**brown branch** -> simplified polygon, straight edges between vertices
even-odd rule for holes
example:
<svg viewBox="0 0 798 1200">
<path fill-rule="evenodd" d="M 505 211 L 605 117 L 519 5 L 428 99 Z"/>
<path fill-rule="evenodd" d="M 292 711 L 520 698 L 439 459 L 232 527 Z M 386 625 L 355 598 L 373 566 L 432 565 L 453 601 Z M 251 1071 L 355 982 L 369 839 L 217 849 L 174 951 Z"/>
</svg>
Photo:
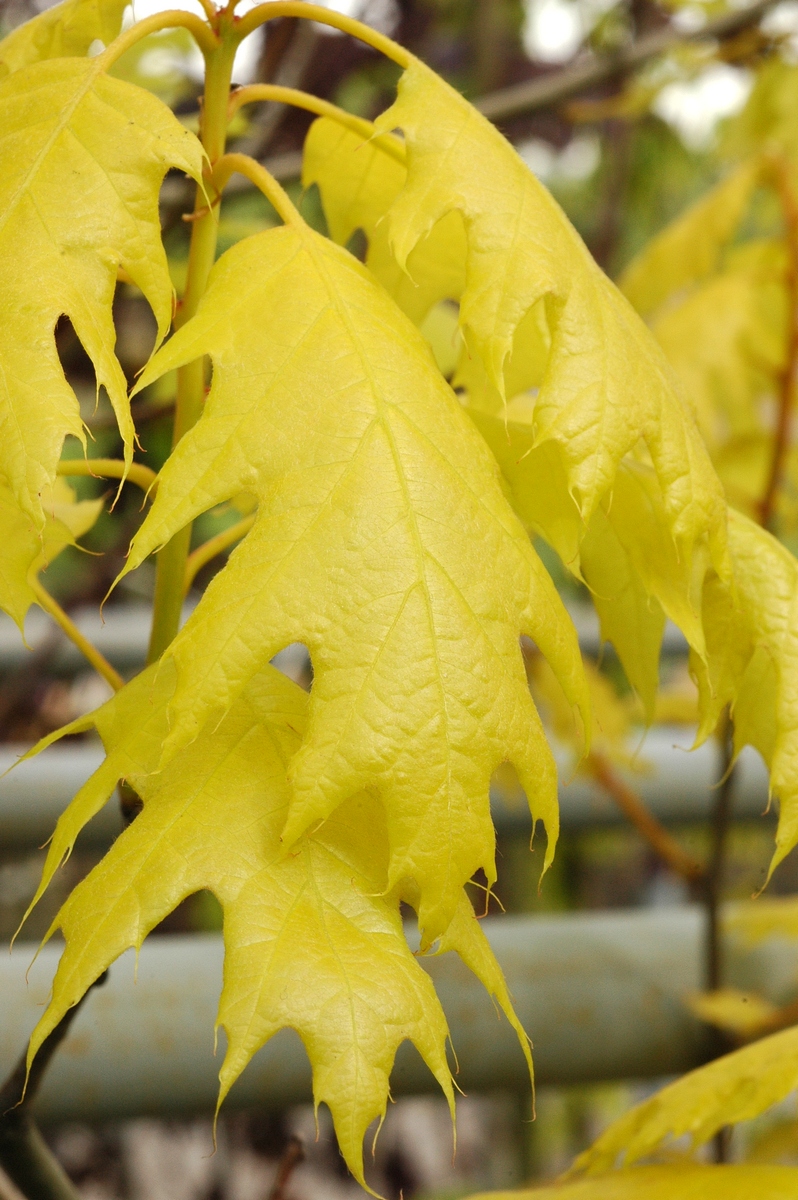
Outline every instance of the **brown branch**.
<svg viewBox="0 0 798 1200">
<path fill-rule="evenodd" d="M 294 1170 L 305 1158 L 303 1141 L 298 1137 L 292 1136 L 289 1140 L 279 1163 L 276 1175 L 268 1196 L 268 1200 L 284 1200 L 286 1186 Z"/>
<path fill-rule="evenodd" d="M 595 779 L 604 789 L 630 821 L 649 845 L 666 864 L 688 881 L 694 881 L 704 876 L 704 870 L 700 863 L 685 851 L 673 837 L 648 810 L 638 795 L 614 770 L 608 759 L 603 755 L 594 751 L 588 755 L 587 766 Z"/>
<path fill-rule="evenodd" d="M 0 1166 L 28 1200 L 80 1200 L 79 1194 L 44 1140 L 28 1108 L 37 1092 L 52 1058 L 66 1036 L 73 1021 L 89 994 L 90 988 L 79 1002 L 69 1010 L 44 1041 L 28 1072 L 26 1057 L 24 1053 L 0 1089 Z M 91 987 L 101 986 L 106 977 L 105 972 Z"/>
<path fill-rule="evenodd" d="M 500 121 L 516 115 L 556 106 L 582 92 L 616 77 L 631 73 L 652 59 L 688 42 L 728 39 L 755 24 L 774 6 L 777 0 L 761 0 L 750 7 L 725 14 L 696 31 L 679 31 L 670 26 L 652 32 L 610 54 L 579 61 L 546 77 L 523 82 L 489 94 L 475 101 L 475 105 L 490 121 Z"/>
<path fill-rule="evenodd" d="M 780 200 L 784 220 L 788 255 L 786 282 L 789 324 L 786 360 L 780 383 L 780 392 L 777 422 L 773 440 L 770 468 L 765 491 L 759 506 L 759 520 L 764 528 L 771 529 L 786 459 L 790 446 L 790 435 L 793 411 L 795 407 L 796 373 L 798 366 L 798 209 L 790 182 L 788 169 L 784 161 L 774 160 L 772 166 L 774 183 Z"/>
</svg>

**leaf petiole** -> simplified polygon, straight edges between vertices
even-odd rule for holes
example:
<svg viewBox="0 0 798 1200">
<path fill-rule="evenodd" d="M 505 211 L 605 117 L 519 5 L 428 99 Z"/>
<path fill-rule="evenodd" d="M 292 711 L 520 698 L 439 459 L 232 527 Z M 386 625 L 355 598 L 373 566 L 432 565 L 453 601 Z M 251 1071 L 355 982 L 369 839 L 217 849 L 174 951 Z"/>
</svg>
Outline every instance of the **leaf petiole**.
<svg viewBox="0 0 798 1200">
<path fill-rule="evenodd" d="M 286 225 L 304 226 L 304 221 L 285 191 L 273 176 L 259 163 L 247 155 L 236 153 L 231 153 L 223 156 L 216 165 L 212 179 L 214 185 L 220 193 L 233 174 L 240 173 L 250 180 L 266 196 Z"/>
<path fill-rule="evenodd" d="M 47 591 L 36 576 L 32 575 L 28 581 L 40 607 L 47 612 L 61 629 L 101 676 L 116 692 L 124 686 L 124 680 L 92 643 L 84 636 L 68 615 Z"/>
<path fill-rule="evenodd" d="M 184 595 L 188 593 L 197 574 L 206 564 L 229 547 L 239 541 L 251 528 L 255 520 L 255 513 L 242 519 L 208 540 L 191 553 L 187 559 L 184 583 Z"/>
<path fill-rule="evenodd" d="M 303 0 L 271 0 L 252 9 L 237 23 L 237 37 L 241 40 L 267 21 L 284 17 L 292 17 L 312 20 L 347 33 L 382 53 L 406 70 L 414 58 L 406 49 L 379 32 L 357 20 L 320 5 L 308 3 Z"/>
<path fill-rule="evenodd" d="M 130 48 L 149 35 L 164 29 L 183 27 L 193 36 L 203 54 L 207 57 L 219 48 L 220 42 L 210 25 L 197 15 L 181 10 L 167 10 L 143 19 L 116 38 L 96 60 L 101 69 L 107 70 Z"/>
<path fill-rule="evenodd" d="M 330 119 L 370 141 L 398 162 L 405 163 L 406 155 L 403 143 L 397 138 L 390 135 L 375 135 L 375 128 L 372 122 L 356 116 L 327 101 L 298 89 L 270 84 L 255 84 L 238 88 L 231 93 L 229 111 L 230 119 L 245 104 L 268 101 L 291 105 Z"/>
<path fill-rule="evenodd" d="M 157 487 L 157 474 L 151 468 L 139 463 L 125 464 L 122 460 L 102 459 L 77 459 L 60 461 L 57 466 L 57 474 L 61 476 L 104 478 L 120 479 L 135 484 L 147 494 L 152 494 Z"/>
</svg>

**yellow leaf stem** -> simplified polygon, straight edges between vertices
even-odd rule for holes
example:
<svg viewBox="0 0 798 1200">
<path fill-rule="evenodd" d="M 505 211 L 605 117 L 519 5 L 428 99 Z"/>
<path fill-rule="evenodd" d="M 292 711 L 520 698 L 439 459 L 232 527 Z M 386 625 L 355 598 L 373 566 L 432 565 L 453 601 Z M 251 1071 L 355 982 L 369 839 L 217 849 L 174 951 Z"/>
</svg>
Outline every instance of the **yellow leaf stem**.
<svg viewBox="0 0 798 1200">
<path fill-rule="evenodd" d="M 213 582 L 170 650 L 179 671 L 165 751 L 166 757 L 224 714 L 251 676 L 288 642 L 303 641 L 312 652 L 314 680 L 308 736 L 290 770 L 293 797 L 285 835 L 288 845 L 363 787 L 376 788 L 387 806 L 391 846 L 390 887 L 407 877 L 418 882 L 425 946 L 449 926 L 462 885 L 479 868 L 495 879 L 488 787 L 491 772 L 505 759 L 513 760 L 526 787 L 533 813 L 547 824 L 551 860 L 557 827 L 554 764 L 526 684 L 518 637 L 527 632 L 546 654 L 571 703 L 588 707 L 576 635 L 550 579 L 500 490 L 495 463 L 435 366 L 424 340 L 360 263 L 298 220 L 240 242 L 218 261 L 198 313 L 153 359 L 138 386 L 206 352 L 215 364 L 212 386 L 202 417 L 181 442 L 160 475 L 158 496 L 131 548 L 130 570 L 199 513 L 245 489 L 259 495 L 256 523 Z"/>
<path fill-rule="evenodd" d="M 73 644 L 77 647 L 88 661 L 115 691 L 123 688 L 124 680 L 92 643 L 86 638 L 64 610 L 46 590 L 35 575 L 29 582 L 36 601 L 43 610 L 48 613 Z"/>
</svg>

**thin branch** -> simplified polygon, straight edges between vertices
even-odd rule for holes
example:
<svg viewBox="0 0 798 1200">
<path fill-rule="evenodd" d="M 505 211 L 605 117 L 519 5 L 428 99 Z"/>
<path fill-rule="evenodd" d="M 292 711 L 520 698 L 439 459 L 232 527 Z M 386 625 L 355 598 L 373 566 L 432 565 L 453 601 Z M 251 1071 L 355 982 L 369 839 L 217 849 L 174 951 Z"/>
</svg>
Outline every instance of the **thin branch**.
<svg viewBox="0 0 798 1200">
<path fill-rule="evenodd" d="M 268 1200 L 285 1200 L 285 1189 L 291 1175 L 295 1169 L 305 1158 L 303 1141 L 298 1137 L 292 1136 L 289 1140 L 279 1163 L 276 1175 L 268 1196 Z"/>
<path fill-rule="evenodd" d="M 123 479 L 134 483 L 146 493 L 151 493 L 157 486 L 157 474 L 151 468 L 139 463 L 125 464 L 122 460 L 102 459 L 77 459 L 60 461 L 57 466 L 57 474 L 63 476 Z"/>
<path fill-rule="evenodd" d="M 734 776 L 731 725 L 728 713 L 724 713 L 716 734 L 716 739 L 721 752 L 720 779 L 712 815 L 710 856 L 705 878 L 705 906 L 707 918 L 706 935 L 705 990 L 714 991 L 722 986 L 723 972 L 720 911 L 725 863 L 726 844 L 731 817 L 731 807 Z"/>
<path fill-rule="evenodd" d="M 489 94 L 473 103 L 490 121 L 500 121 L 520 114 L 556 106 L 578 94 L 618 76 L 629 74 L 654 58 L 689 42 L 729 39 L 759 21 L 775 4 L 778 0 L 760 0 L 751 7 L 725 14 L 696 31 L 679 31 L 670 26 L 652 32 L 610 54 L 579 61 L 546 77 L 523 82 Z"/>
<path fill-rule="evenodd" d="M 207 563 L 240 540 L 252 527 L 256 516 L 252 514 L 242 519 L 208 540 L 195 550 L 188 556 L 184 581 L 184 595 L 188 593 L 197 574 Z"/>
<path fill-rule="evenodd" d="M 44 1042 L 28 1070 L 27 1055 L 23 1054 L 0 1089 L 0 1166 L 28 1200 L 80 1200 L 79 1194 L 44 1140 L 29 1111 L 29 1106 L 36 1094 L 53 1056 L 70 1029 L 71 1025 L 91 990 L 105 982 L 105 972 L 87 991 L 79 1002 L 70 1008 Z"/>
<path fill-rule="evenodd" d="M 786 458 L 789 452 L 792 418 L 795 407 L 796 373 L 798 366 L 798 210 L 790 181 L 790 174 L 785 162 L 775 160 L 772 164 L 774 180 L 780 201 L 784 220 L 788 255 L 786 282 L 789 324 L 786 360 L 780 383 L 780 394 L 777 421 L 773 439 L 770 468 L 766 486 L 759 508 L 760 523 L 766 529 L 772 529 L 775 507 L 782 481 Z"/>
<path fill-rule="evenodd" d="M 52 618 L 95 669 L 110 685 L 116 692 L 124 686 L 124 680 L 99 651 L 81 632 L 68 615 L 46 590 L 37 577 L 31 576 L 29 582 L 38 603 Z"/>
<path fill-rule="evenodd" d="M 593 751 L 587 757 L 586 764 L 596 780 L 601 785 L 659 857 L 679 875 L 691 882 L 701 878 L 705 873 L 701 864 L 685 851 L 673 837 L 648 810 L 638 795 L 613 769 L 608 759 L 600 753 Z"/>
</svg>

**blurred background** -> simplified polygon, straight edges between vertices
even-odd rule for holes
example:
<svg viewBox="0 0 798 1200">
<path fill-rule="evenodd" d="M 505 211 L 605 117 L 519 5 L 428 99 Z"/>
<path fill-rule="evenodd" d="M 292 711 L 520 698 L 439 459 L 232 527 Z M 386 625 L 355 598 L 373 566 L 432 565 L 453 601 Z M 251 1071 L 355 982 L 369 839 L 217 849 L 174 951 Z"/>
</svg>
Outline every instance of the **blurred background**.
<svg viewBox="0 0 798 1200">
<path fill-rule="evenodd" d="M 484 109 L 564 209 L 602 269 L 617 280 L 649 240 L 771 137 L 788 162 L 798 135 L 798 3 L 791 0 L 748 9 L 726 0 L 664 4 L 646 0 L 343 0 L 335 6 L 399 40 Z M 746 901 L 765 881 L 775 822 L 764 816 L 768 783 L 754 751 L 724 786 L 728 760 L 722 738 L 691 775 L 680 770 L 695 724 L 695 693 L 687 668 L 687 648 L 674 628 L 665 633 L 656 726 L 646 739 L 641 709 L 612 647 L 602 647 L 589 595 L 541 542 L 539 548 L 577 621 L 598 711 L 597 755 L 565 789 L 571 800 L 554 866 L 539 886 L 540 848 L 531 856 L 518 785 L 507 772 L 494 780 L 500 878 L 488 911 L 538 915 L 696 909 L 710 925 L 723 902 Z M 209 1115 L 47 1125 L 46 1136 L 84 1197 L 121 1200 L 336 1200 L 360 1194 L 337 1151 L 327 1112 L 300 1106 L 222 1112 L 214 1154 Z M 396 1098 L 380 1134 L 371 1179 L 388 1200 L 457 1196 L 554 1178 L 611 1120 L 664 1081 L 624 1069 L 625 1079 L 541 1082 L 533 1123 L 530 1092 L 513 1084 L 473 1092 L 459 1101 L 457 1156 L 444 1102 L 432 1096 Z M 793 285 L 783 263 L 767 269 L 752 256 L 762 247 L 790 243 L 789 212 L 760 186 L 729 239 L 733 250 L 706 285 L 745 286 L 744 300 L 724 310 L 722 288 L 710 323 L 693 320 L 681 294 L 653 322 L 701 413 L 714 404 L 705 432 L 733 503 L 749 510 L 761 494 L 786 362 Z M 111 512 L 113 494 L 101 480 L 70 480 L 78 500 L 105 498 L 104 510 L 77 547 L 67 547 L 42 576 L 48 589 L 126 675 L 143 663 L 154 571 L 147 563 L 114 590 L 101 625 L 97 613 L 141 519 L 141 496 L 128 487 Z M 32 613 L 25 648 L 11 620 L 0 618 L 0 736 L 5 767 L 31 742 L 101 704 L 111 689 L 77 660 L 41 613 Z M 374 117 L 393 100 L 398 69 L 352 39 L 314 24 L 283 19 L 241 45 L 235 82 L 272 81 L 303 88 L 363 117 Z M 316 228 L 326 230 L 318 193 L 298 182 L 309 114 L 271 104 L 237 117 L 230 137 L 272 169 Z M 191 129 L 197 129 L 202 60 L 183 30 L 149 37 L 119 61 L 116 73 L 157 93 Z M 0 781 L 0 940 L 9 942 L 34 892 L 43 858 L 39 839 L 19 829 L 26 788 Z M 106 398 L 96 396 L 92 366 L 65 319 L 57 329 L 59 352 L 93 438 L 90 456 L 118 457 L 122 448 Z M 763 1162 L 798 1163 L 795 1097 L 706 1153 Z M 141 293 L 121 282 L 116 298 L 117 352 L 131 384 L 151 353 L 155 324 Z M 167 378 L 134 401 L 140 460 L 157 471 L 169 451 L 174 380 Z M 278 221 L 266 200 L 239 179 L 221 205 L 219 250 Z M 186 179 L 169 175 L 161 193 L 164 237 L 177 294 L 184 279 L 189 227 L 180 218 L 192 202 Z M 82 841 L 25 928 L 28 941 L 41 937 L 65 895 L 98 859 L 107 830 Z M 568 734 L 533 648 L 527 646 L 530 683 L 558 746 L 565 783 L 576 769 Z M 153 936 L 219 930 L 219 911 L 212 897 L 200 894 L 187 900 Z M 727 995 L 729 1006 L 759 1000 L 775 1022 L 790 1023 L 798 981 L 789 969 L 772 997 Z M 453 315 L 443 311 L 424 327 L 446 375 L 454 371 Z M 197 547 L 242 520 L 246 510 L 225 504 L 196 521 Z M 786 474 L 770 527 L 795 551 L 791 466 Z M 45 0 L 0 0 L 0 34 L 48 7 Z M 722 1039 L 740 1037 L 739 1020 L 695 1002 L 691 1011 Z M 768 896 L 798 897 L 798 859 L 793 852 L 773 876 Z M 709 964 L 708 934 L 697 951 L 698 990 L 717 996 L 725 981 Z M 313 682 L 308 657 L 298 645 L 283 652 L 278 665 L 306 688 Z M 216 554 L 199 570 L 186 602 L 191 607 L 225 557 Z M 134 0 L 135 17 L 192 3 Z M 651 832 L 633 805 L 642 798 L 664 822 Z M 736 386 L 746 415 L 733 421 L 722 405 Z M 67 777 L 49 783 L 56 807 L 66 801 Z M 97 754 L 90 735 L 77 735 L 67 748 Z M 734 820 L 718 828 L 720 794 L 732 805 Z M 712 865 L 712 886 L 692 868 Z"/>
</svg>

